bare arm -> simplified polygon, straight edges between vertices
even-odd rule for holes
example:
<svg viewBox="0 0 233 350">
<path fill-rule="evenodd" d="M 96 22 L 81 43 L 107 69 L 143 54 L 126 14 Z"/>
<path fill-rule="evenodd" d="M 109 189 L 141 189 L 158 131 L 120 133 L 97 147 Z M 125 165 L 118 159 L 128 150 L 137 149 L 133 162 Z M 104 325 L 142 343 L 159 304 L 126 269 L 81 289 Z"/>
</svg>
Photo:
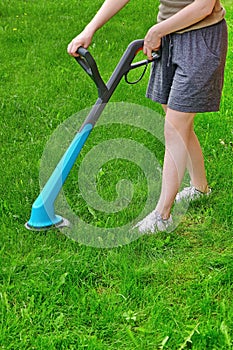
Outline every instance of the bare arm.
<svg viewBox="0 0 233 350">
<path fill-rule="evenodd" d="M 211 14 L 217 0 L 195 0 L 194 2 L 187 6 L 177 13 L 171 17 L 166 20 L 159 23 L 151 27 L 147 33 L 145 37 L 144 44 L 144 48 L 143 50 L 150 60 L 152 58 L 151 54 L 153 50 L 158 50 L 161 44 L 161 38 L 166 35 L 171 33 L 185 28 L 200 21 L 206 17 Z"/>
<path fill-rule="evenodd" d="M 74 38 L 68 46 L 67 50 L 69 54 L 73 56 L 77 56 L 76 52 L 78 48 L 78 47 L 82 46 L 86 48 L 91 44 L 92 38 L 95 32 L 100 28 L 107 22 L 127 4 L 130 0 L 105 0 L 105 1 L 99 10 L 90 22 L 80 34 Z"/>
</svg>

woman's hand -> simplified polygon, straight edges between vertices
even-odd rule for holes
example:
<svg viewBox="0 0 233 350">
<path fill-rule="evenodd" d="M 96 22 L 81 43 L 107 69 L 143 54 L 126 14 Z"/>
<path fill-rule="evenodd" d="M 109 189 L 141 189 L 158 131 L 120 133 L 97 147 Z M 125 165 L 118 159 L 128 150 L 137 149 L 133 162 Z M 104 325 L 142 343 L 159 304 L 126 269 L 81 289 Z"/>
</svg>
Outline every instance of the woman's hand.
<svg viewBox="0 0 233 350">
<path fill-rule="evenodd" d="M 144 46 L 143 50 L 148 59 L 152 58 L 151 54 L 153 50 L 159 50 L 161 43 L 161 38 L 167 35 L 181 30 L 199 22 L 211 14 L 216 3 L 216 0 L 194 0 L 192 3 L 186 6 L 181 10 L 167 19 L 157 24 L 150 28 L 145 37 L 144 42 Z"/>
<path fill-rule="evenodd" d="M 94 34 L 95 33 L 86 27 L 83 31 L 70 42 L 67 48 L 67 52 L 72 56 L 76 57 L 79 56 L 76 52 L 77 52 L 78 48 L 82 46 L 83 47 L 87 49 L 90 45 Z"/>
<path fill-rule="evenodd" d="M 144 53 L 148 58 L 150 61 L 152 58 L 152 51 L 158 51 L 161 45 L 161 37 L 162 37 L 159 30 L 159 25 L 155 25 L 149 29 L 144 39 L 144 44 L 143 51 Z"/>
</svg>

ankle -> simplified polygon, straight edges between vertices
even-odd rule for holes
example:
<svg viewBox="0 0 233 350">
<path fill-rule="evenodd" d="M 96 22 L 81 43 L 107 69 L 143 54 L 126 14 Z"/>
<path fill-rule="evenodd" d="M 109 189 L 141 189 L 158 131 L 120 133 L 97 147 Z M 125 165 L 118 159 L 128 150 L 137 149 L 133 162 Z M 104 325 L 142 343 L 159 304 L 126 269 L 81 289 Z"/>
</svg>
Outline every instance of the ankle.
<svg viewBox="0 0 233 350">
<path fill-rule="evenodd" d="M 169 209 L 165 210 L 164 208 L 160 210 L 156 207 L 155 211 L 158 213 L 163 220 L 168 220 L 170 218 L 171 214 L 170 209 L 168 210 Z"/>
<path fill-rule="evenodd" d="M 203 185 L 193 184 L 194 183 L 190 184 L 194 187 L 195 187 L 196 190 L 202 193 L 208 193 L 210 189 L 208 185 L 208 184 Z"/>
</svg>

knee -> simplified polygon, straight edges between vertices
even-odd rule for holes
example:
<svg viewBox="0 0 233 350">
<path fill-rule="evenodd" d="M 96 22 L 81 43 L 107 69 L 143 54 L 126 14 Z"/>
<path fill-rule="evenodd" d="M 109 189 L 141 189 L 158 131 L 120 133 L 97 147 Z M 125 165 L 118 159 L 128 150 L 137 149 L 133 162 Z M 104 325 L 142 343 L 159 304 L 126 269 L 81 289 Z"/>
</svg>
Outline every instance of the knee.
<svg viewBox="0 0 233 350">
<path fill-rule="evenodd" d="M 166 120 L 165 123 L 164 129 L 164 133 L 165 139 L 167 139 L 181 137 L 183 138 L 186 134 L 190 132 L 190 129 L 188 125 L 184 125 L 183 123 L 172 123 L 168 120 Z"/>
<path fill-rule="evenodd" d="M 191 129 L 188 127 L 179 126 L 175 126 L 171 124 L 167 123 L 165 123 L 164 134 L 165 139 L 165 143 L 168 147 L 168 145 L 175 146 L 173 145 L 187 144 L 189 141 Z"/>
<path fill-rule="evenodd" d="M 194 115 L 182 113 L 177 112 L 173 111 L 172 112 L 168 110 L 165 121 L 164 132 L 165 140 L 177 139 L 181 139 L 185 141 L 187 139 L 188 139 L 190 134 L 193 130 L 193 121 Z"/>
<path fill-rule="evenodd" d="M 169 140 L 175 137 L 173 136 L 177 136 L 178 133 L 176 129 L 172 124 L 167 121 L 165 121 L 164 132 L 164 134 L 165 140 Z"/>
</svg>

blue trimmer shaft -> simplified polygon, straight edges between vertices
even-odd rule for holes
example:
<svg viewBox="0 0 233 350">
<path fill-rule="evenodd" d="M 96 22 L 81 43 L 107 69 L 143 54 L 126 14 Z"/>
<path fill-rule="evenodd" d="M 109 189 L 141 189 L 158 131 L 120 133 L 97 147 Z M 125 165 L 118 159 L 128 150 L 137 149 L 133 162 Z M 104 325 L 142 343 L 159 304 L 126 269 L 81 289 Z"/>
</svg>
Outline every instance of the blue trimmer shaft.
<svg viewBox="0 0 233 350">
<path fill-rule="evenodd" d="M 94 59 L 86 49 L 82 48 L 78 52 L 82 57 L 77 58 L 77 60 L 86 72 L 94 81 L 97 86 L 99 96 L 96 102 L 83 124 L 55 169 L 38 197 L 33 204 L 29 221 L 25 224 L 26 228 L 34 230 L 41 230 L 51 228 L 49 227 L 62 225 L 64 219 L 60 216 L 55 214 L 54 205 L 56 199 L 83 146 L 89 135 L 110 98 L 123 76 L 130 70 L 138 67 L 142 65 L 146 65 L 152 61 L 145 60 L 131 65 L 134 58 L 137 53 L 143 46 L 143 40 L 136 40 L 130 43 L 114 71 L 107 84 L 105 85 L 99 73 Z M 159 56 L 157 54 L 156 60 Z"/>
</svg>

